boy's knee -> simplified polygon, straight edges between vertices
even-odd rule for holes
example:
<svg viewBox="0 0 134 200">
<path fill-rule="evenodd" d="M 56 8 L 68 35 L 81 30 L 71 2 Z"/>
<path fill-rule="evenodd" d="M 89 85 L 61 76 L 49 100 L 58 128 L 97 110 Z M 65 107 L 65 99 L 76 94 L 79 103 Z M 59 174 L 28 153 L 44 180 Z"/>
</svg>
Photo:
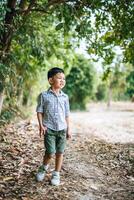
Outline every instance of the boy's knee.
<svg viewBox="0 0 134 200">
<path fill-rule="evenodd" d="M 63 153 L 56 153 L 56 157 L 62 157 L 63 155 Z"/>
<path fill-rule="evenodd" d="M 53 154 L 47 154 L 48 159 L 49 159 L 53 158 Z"/>
</svg>

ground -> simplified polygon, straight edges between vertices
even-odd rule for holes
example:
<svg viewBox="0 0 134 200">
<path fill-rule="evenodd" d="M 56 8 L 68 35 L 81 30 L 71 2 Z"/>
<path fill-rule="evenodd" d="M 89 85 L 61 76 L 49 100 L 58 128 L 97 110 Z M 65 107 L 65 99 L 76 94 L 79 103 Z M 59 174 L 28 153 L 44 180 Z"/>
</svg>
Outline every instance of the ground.
<svg viewBox="0 0 134 200">
<path fill-rule="evenodd" d="M 61 173 L 61 185 L 58 187 L 54 187 L 50 185 L 51 174 L 54 168 L 54 159 L 53 159 L 49 170 L 45 180 L 41 183 L 36 182 L 35 176 L 38 168 L 42 161 L 42 157 L 44 153 L 43 142 L 43 138 L 40 139 L 38 135 L 38 129 L 37 122 L 34 115 L 32 119 L 22 119 L 11 123 L 4 128 L 1 128 L 1 155 L 0 159 L 1 163 L 1 182 L 1 195 L 0 199 L 5 200 L 62 200 L 130 200 L 134 199 L 134 178 L 133 174 L 134 152 L 134 103 L 113 103 L 108 110 L 105 104 L 92 104 L 90 103 L 86 112 L 71 112 L 71 128 L 73 135 L 72 141 L 68 141 Z"/>
</svg>

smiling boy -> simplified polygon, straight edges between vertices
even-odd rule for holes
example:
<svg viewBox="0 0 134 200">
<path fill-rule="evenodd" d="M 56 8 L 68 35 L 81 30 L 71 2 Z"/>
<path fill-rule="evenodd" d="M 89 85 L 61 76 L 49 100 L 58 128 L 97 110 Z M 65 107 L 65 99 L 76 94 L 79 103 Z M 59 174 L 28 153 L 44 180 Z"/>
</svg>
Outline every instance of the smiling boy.
<svg viewBox="0 0 134 200">
<path fill-rule="evenodd" d="M 54 185 L 58 186 L 60 183 L 60 172 L 63 160 L 63 155 L 65 148 L 66 142 L 66 138 L 68 139 L 72 137 L 70 132 L 69 121 L 69 115 L 70 111 L 69 106 L 69 100 L 67 94 L 65 94 L 62 90 L 66 83 L 63 69 L 55 67 L 55 68 L 50 69 L 48 72 L 48 80 L 51 87 L 46 91 L 41 93 L 38 98 L 38 103 L 36 111 L 37 111 L 37 115 L 39 126 L 39 134 L 41 138 L 42 134 L 44 137 L 45 153 L 43 161 L 43 165 L 40 166 L 37 175 L 37 181 L 42 181 L 45 177 L 51 159 L 54 154 L 55 154 L 55 170 L 52 174 L 51 184 Z"/>
</svg>

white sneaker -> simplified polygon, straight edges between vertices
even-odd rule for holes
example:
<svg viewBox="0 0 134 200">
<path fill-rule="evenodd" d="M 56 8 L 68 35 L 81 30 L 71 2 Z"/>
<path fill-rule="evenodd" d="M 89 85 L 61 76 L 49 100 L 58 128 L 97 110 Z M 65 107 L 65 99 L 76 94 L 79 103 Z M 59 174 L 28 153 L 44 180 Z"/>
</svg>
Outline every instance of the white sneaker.
<svg viewBox="0 0 134 200">
<path fill-rule="evenodd" d="M 38 172 L 36 176 L 37 181 L 43 181 L 43 180 L 45 177 L 47 171 L 45 169 L 43 165 L 39 167 Z"/>
<path fill-rule="evenodd" d="M 60 176 L 59 172 L 54 171 L 52 175 L 51 184 L 55 186 L 59 186 L 60 182 Z"/>
</svg>

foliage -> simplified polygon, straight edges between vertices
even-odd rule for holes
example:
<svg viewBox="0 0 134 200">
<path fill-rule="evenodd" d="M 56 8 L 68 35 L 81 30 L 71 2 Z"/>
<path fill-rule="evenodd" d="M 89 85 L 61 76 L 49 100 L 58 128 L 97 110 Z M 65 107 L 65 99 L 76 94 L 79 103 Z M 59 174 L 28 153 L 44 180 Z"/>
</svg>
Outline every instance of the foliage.
<svg viewBox="0 0 134 200">
<path fill-rule="evenodd" d="M 100 83 L 97 87 L 97 91 L 95 95 L 97 100 L 99 101 L 106 100 L 106 96 L 107 88 L 105 83 Z"/>
<path fill-rule="evenodd" d="M 112 65 L 105 66 L 105 72 L 102 74 L 100 74 L 100 78 L 97 85 L 98 85 L 97 88 L 96 96 L 97 100 L 107 100 L 107 99 L 111 98 L 111 100 L 119 101 L 130 100 L 130 98 L 133 96 L 129 96 L 126 91 L 130 84 L 132 86 L 133 84 L 129 82 L 131 82 L 131 78 L 126 79 L 128 78 L 133 69 L 132 65 L 128 64 L 122 63 L 122 60 L 119 55 L 114 58 L 114 63 L 112 63 Z M 109 91 L 111 96 L 112 97 L 109 97 Z"/>
<path fill-rule="evenodd" d="M 129 66 L 128 66 L 123 63 L 122 64 L 122 60 L 119 55 L 114 58 L 114 63 L 112 65 L 108 65 L 107 68 L 107 69 L 103 75 L 102 79 L 105 84 L 106 84 L 107 90 L 107 96 L 106 94 L 107 99 L 112 100 L 125 100 L 126 98 L 124 94 L 125 94 L 126 82 L 126 77 L 129 72 Z"/>
<path fill-rule="evenodd" d="M 94 83 L 96 75 L 96 73 L 93 66 L 90 61 L 79 55 L 76 55 L 74 62 L 72 63 L 72 67 L 69 74 L 66 79 L 67 82 L 65 90 L 68 94 L 70 99 L 71 107 L 73 109 L 85 109 L 86 104 L 88 99 L 92 97 L 94 90 Z"/>
<path fill-rule="evenodd" d="M 126 93 L 130 98 L 134 98 L 134 70 L 130 72 L 130 73 L 126 78 L 127 86 Z"/>
<path fill-rule="evenodd" d="M 20 117 L 23 118 L 27 115 L 24 116 L 24 113 L 16 106 L 12 106 L 8 107 L 4 106 L 4 108 L 1 113 L 0 120 L 0 126 L 2 126 L 11 122 L 11 119 L 18 117 L 16 118 Z"/>
<path fill-rule="evenodd" d="M 133 64 L 134 66 L 134 53 L 133 49 L 134 41 L 134 1 L 130 0 L 131 1 L 122 0 L 124 1 L 93 1 L 92 3 L 89 1 L 90 6 L 85 8 L 85 10 L 81 16 L 80 19 L 81 19 L 78 25 L 77 29 L 80 35 L 82 34 L 87 40 L 87 47 L 89 54 L 96 54 L 100 57 L 103 57 L 106 63 L 106 64 L 110 64 L 113 60 L 115 53 L 112 48 L 119 45 L 124 51 L 123 50 L 124 58 L 124 62 L 129 62 Z M 94 20 L 94 23 L 92 23 L 92 20 Z"/>
<path fill-rule="evenodd" d="M 67 68 L 71 59 L 70 52 L 72 52 L 71 48 L 71 44 L 69 45 L 70 36 L 63 38 L 63 34 L 55 30 L 55 26 L 51 26 L 51 24 L 54 21 L 50 19 L 43 19 L 38 19 L 38 16 L 33 16 L 30 20 L 30 25 L 28 20 L 26 20 L 24 25 L 16 33 L 12 41 L 12 47 L 8 59 L 10 59 L 10 65 L 12 68 L 12 74 L 10 70 L 10 75 L 7 80 L 5 91 L 6 95 L 6 102 L 4 103 L 9 103 L 13 105 L 17 103 L 20 107 L 21 104 L 28 104 L 32 103 L 32 98 L 28 98 L 33 95 L 34 91 L 34 87 L 30 87 L 36 85 L 39 80 L 39 77 L 43 77 L 41 78 L 44 79 L 43 75 L 45 70 L 52 66 L 51 64 L 55 64 L 51 61 L 56 58 L 60 61 L 62 61 L 61 66 Z M 24 34 L 27 29 L 27 35 Z M 37 18 L 35 22 L 35 17 Z M 45 26 L 45 31 L 44 29 Z"/>
<path fill-rule="evenodd" d="M 0 58 L 1 62 L 0 67 L 0 94 L 5 90 L 6 100 L 8 99 L 9 104 L 19 102 L 19 104 L 23 103 L 23 100 L 27 101 L 33 92 L 33 87 L 37 82 L 39 77 L 43 70 L 47 70 L 54 61 L 64 67 L 67 73 L 69 72 L 72 60 L 74 56 L 74 48 L 83 37 L 86 41 L 87 52 L 91 55 L 96 54 L 98 60 L 101 56 L 104 60 L 105 64 L 109 64 L 113 61 L 115 53 L 112 48 L 115 46 L 119 46 L 123 49 L 124 61 L 134 64 L 133 43 L 134 45 L 134 3 L 132 0 L 128 1 L 125 0 L 121 1 L 106 1 L 102 0 L 98 1 L 84 0 L 85 1 L 77 0 L 72 1 L 70 0 L 42 0 L 38 1 L 34 0 L 30 1 L 26 0 L 16 1 L 18 0 L 4 0 L 0 2 Z"/>
<path fill-rule="evenodd" d="M 129 61 L 129 62 L 133 62 L 133 39 L 134 31 L 133 27 L 134 19 L 133 11 L 134 7 L 134 3 L 132 0 L 128 1 L 124 0 L 125 1 L 107 1 L 99 0 L 101 1 L 94 0 L 84 1 L 76 0 L 72 2 L 67 0 L 56 1 L 52 0 L 48 1 L 44 0 L 41 0 L 37 2 L 35 0 L 31 1 L 23 1 L 19 2 L 18 0 L 14 6 L 14 14 L 7 6 L 7 10 L 4 6 L 6 1 L 2 1 L 1 6 L 1 11 L 2 15 L 1 19 L 3 19 L 3 16 L 7 14 L 11 16 L 13 15 L 14 20 L 11 21 L 17 28 L 24 23 L 27 14 L 29 23 L 30 25 L 30 20 L 31 16 L 39 16 L 45 19 L 46 18 L 53 20 L 56 26 L 56 30 L 64 32 L 64 36 L 68 34 L 69 30 L 75 30 L 76 34 L 73 35 L 79 38 L 87 38 L 87 49 L 90 54 L 94 53 L 100 56 L 105 58 L 107 64 L 111 63 L 115 53 L 111 50 L 113 46 L 119 45 L 125 50 L 124 53 L 125 59 Z M 46 22 L 44 19 L 44 24 Z"/>
</svg>

